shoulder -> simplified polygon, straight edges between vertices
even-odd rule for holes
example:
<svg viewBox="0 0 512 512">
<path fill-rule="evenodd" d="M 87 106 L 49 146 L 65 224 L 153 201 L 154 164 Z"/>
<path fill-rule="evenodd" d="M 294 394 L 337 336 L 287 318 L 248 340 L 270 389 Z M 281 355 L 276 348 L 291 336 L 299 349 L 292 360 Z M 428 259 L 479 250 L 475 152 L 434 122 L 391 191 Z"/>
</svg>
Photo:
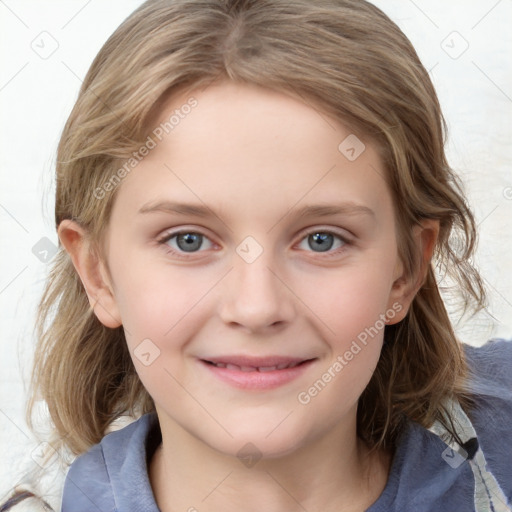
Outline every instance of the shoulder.
<svg viewBox="0 0 512 512">
<path fill-rule="evenodd" d="M 85 453 L 81 455 L 71 464 L 64 483 L 62 502 L 62 512 L 77 512 L 88 508 L 108 511 L 115 510 L 111 487 L 101 444 L 97 444 L 92 447 Z"/>
<path fill-rule="evenodd" d="M 498 386 L 503 386 L 504 390 L 512 391 L 512 374 L 511 370 L 512 360 L 512 338 L 510 339 L 491 339 L 481 346 L 477 347 L 463 344 L 464 349 L 473 377 L 481 383 L 486 380 L 493 383 Z"/>
<path fill-rule="evenodd" d="M 463 344 L 465 354 L 469 369 L 468 384 L 476 402 L 474 411 L 484 410 L 488 411 L 497 407 L 505 407 L 504 413 L 509 415 L 508 420 L 512 420 L 508 408 L 512 408 L 512 339 L 491 339 L 483 345 L 478 347 Z"/>
<path fill-rule="evenodd" d="M 93 446 L 85 453 L 77 457 L 70 466 L 64 483 L 61 512 L 83 512 L 91 510 L 113 511 L 118 509 L 115 497 L 120 475 L 127 458 L 132 457 L 134 452 L 139 455 L 138 462 L 142 460 L 142 456 L 145 452 L 145 442 L 153 415 L 147 414 L 123 428 L 107 434 L 99 443 Z M 130 464 L 132 472 L 144 469 L 135 467 Z"/>
<path fill-rule="evenodd" d="M 410 420 L 400 438 L 390 471 L 388 482 L 381 496 L 367 512 L 384 512 L 410 510 L 430 512 L 437 510 L 474 510 L 475 478 L 470 464 L 459 462 L 451 459 L 447 446 L 438 435 Z M 512 432 L 510 428 L 512 421 L 512 340 L 491 340 L 478 348 L 463 344 L 470 372 L 468 383 L 474 395 L 475 408 L 467 413 L 491 471 L 508 498 L 512 500 Z"/>
<path fill-rule="evenodd" d="M 469 382 L 476 405 L 467 413 L 474 427 L 480 445 L 490 470 L 502 487 L 508 498 L 512 500 L 512 468 L 510 464 L 512 457 L 512 431 L 510 427 L 512 423 L 512 339 L 492 339 L 480 347 L 476 347 L 464 345 L 466 355 L 470 371 Z"/>
</svg>

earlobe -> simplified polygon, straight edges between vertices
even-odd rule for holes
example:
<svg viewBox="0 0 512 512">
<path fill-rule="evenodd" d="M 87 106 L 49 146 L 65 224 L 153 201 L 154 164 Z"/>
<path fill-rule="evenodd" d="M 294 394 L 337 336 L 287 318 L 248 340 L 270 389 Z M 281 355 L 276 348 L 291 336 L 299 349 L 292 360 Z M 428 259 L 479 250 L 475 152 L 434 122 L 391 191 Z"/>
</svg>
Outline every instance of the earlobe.
<svg viewBox="0 0 512 512">
<path fill-rule="evenodd" d="M 61 243 L 69 255 L 86 291 L 91 307 L 101 323 L 107 327 L 112 328 L 118 327 L 122 324 L 116 300 L 103 263 L 91 241 L 86 230 L 75 221 L 63 220 L 58 226 L 58 235 Z"/>
</svg>

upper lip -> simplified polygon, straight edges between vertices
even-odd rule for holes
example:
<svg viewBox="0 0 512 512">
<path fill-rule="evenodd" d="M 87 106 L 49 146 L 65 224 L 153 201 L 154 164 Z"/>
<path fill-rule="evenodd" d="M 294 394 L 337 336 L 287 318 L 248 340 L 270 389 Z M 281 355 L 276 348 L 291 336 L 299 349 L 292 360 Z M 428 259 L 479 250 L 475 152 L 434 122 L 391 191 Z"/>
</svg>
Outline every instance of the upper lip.
<svg viewBox="0 0 512 512">
<path fill-rule="evenodd" d="M 225 355 L 227 356 L 206 357 L 201 360 L 216 364 L 229 364 L 241 367 L 266 368 L 281 366 L 285 367 L 290 365 L 297 364 L 313 359 L 313 358 L 290 357 L 286 356 L 280 356 L 276 355 L 272 356 L 259 357 L 240 355 Z"/>
</svg>

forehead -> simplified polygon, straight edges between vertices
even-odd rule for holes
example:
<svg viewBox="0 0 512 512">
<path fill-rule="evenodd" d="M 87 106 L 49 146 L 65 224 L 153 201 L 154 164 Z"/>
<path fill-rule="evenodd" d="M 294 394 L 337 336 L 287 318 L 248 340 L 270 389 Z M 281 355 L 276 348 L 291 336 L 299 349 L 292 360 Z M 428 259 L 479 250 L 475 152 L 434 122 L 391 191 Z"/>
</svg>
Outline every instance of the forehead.
<svg viewBox="0 0 512 512">
<path fill-rule="evenodd" d="M 281 92 L 252 85 L 224 81 L 199 89 L 188 89 L 172 96 L 163 103 L 153 119 L 148 133 L 155 145 L 123 181 L 118 201 L 139 208 L 149 201 L 180 199 L 220 206 L 261 214 L 262 209 L 275 216 L 280 215 L 283 209 L 315 200 L 323 202 L 357 201 L 369 204 L 381 214 L 389 209 L 390 203 L 381 162 L 372 144 L 356 136 L 346 127 L 311 104 Z"/>
</svg>

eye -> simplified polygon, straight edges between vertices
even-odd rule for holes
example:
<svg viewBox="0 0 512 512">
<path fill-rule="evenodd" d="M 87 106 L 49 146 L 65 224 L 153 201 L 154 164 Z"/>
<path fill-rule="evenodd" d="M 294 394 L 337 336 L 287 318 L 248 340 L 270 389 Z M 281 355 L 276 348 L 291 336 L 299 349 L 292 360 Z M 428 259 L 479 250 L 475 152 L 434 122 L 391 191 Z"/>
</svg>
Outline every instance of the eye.
<svg viewBox="0 0 512 512">
<path fill-rule="evenodd" d="M 168 252 L 181 257 L 187 257 L 186 253 L 197 253 L 202 251 L 199 249 L 211 249 L 214 245 L 209 238 L 201 233 L 189 230 L 182 230 L 182 231 L 167 233 L 164 236 L 157 240 L 160 245 L 163 245 Z M 326 256 L 334 256 L 344 251 L 350 243 L 344 236 L 328 230 L 315 230 L 308 233 L 300 241 L 299 248 L 309 252 L 326 253 Z M 307 247 L 303 246 L 307 243 Z"/>
<path fill-rule="evenodd" d="M 350 244 L 350 242 L 340 235 L 330 231 L 317 230 L 309 232 L 302 240 L 298 247 L 306 250 L 310 249 L 314 252 L 325 253 L 329 252 L 329 255 L 333 255 L 345 250 L 346 246 Z M 306 249 L 303 244 L 308 244 Z"/>
<path fill-rule="evenodd" d="M 182 231 L 178 232 L 165 234 L 163 238 L 159 239 L 157 243 L 168 246 L 169 251 L 176 254 L 185 253 L 190 253 L 199 252 L 199 248 L 203 247 L 205 240 L 209 245 L 207 249 L 212 247 L 213 243 L 204 235 L 200 233 L 192 231 Z"/>
</svg>

